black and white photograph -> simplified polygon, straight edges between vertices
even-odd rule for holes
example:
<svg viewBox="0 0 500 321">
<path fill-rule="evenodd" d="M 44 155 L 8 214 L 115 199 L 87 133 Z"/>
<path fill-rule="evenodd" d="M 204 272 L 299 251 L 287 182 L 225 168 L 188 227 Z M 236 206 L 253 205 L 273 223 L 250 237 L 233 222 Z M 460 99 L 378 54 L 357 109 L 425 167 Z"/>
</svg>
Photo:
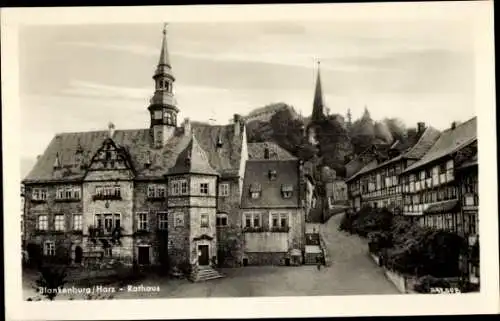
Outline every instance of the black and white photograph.
<svg viewBox="0 0 500 321">
<path fill-rule="evenodd" d="M 14 126 L 4 146 L 16 146 L 3 168 L 9 176 L 8 222 L 13 258 L 10 263 L 19 277 L 16 285 L 23 312 L 34 316 L 39 306 L 62 300 L 67 306 L 66 319 L 72 319 L 71 305 L 105 300 L 125 309 L 130 302 L 155 302 L 159 308 L 173 299 L 217 299 L 306 300 L 323 299 L 321 306 L 347 299 L 392 307 L 389 300 L 433 302 L 436 312 L 447 308 L 440 300 L 463 312 L 469 299 L 484 303 L 477 310 L 498 309 L 498 215 L 496 201 L 495 112 L 492 70 L 494 66 L 492 50 L 492 5 L 484 5 L 443 3 L 439 10 L 421 3 L 374 5 L 372 17 L 364 4 L 289 6 L 235 6 L 225 19 L 207 18 L 219 8 L 202 8 L 164 7 L 138 21 L 131 10 L 108 8 L 100 21 L 89 11 L 66 8 L 67 17 L 57 21 L 54 9 L 2 10 L 2 38 L 15 37 L 2 50 L 2 64 L 12 62 L 14 74 L 5 87 L 7 71 L 2 72 L 3 95 L 16 96 L 5 102 L 3 109 L 14 114 L 3 119 L 4 126 Z M 199 304 L 184 304 L 196 310 Z"/>
</svg>

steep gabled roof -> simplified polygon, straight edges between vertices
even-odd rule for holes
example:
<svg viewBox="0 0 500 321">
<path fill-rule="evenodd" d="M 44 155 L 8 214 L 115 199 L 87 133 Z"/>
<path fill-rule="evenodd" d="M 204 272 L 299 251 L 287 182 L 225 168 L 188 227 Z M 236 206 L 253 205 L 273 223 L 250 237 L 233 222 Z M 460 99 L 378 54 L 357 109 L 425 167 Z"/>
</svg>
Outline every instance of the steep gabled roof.
<svg viewBox="0 0 500 321">
<path fill-rule="evenodd" d="M 407 168 L 404 172 L 408 172 L 418 168 L 445 156 L 449 155 L 458 150 L 468 145 L 477 140 L 477 117 L 475 117 L 463 123 L 458 125 L 453 129 L 448 129 L 442 132 L 439 138 L 422 158 Z"/>
<path fill-rule="evenodd" d="M 267 145 L 269 149 L 270 153 L 269 157 L 272 159 L 286 160 L 289 159 L 297 159 L 293 155 L 283 148 L 277 144 L 273 142 L 260 142 L 256 143 L 248 143 L 248 153 L 249 159 L 264 159 L 264 151 Z"/>
<path fill-rule="evenodd" d="M 194 174 L 215 175 L 219 174 L 213 169 L 209 163 L 208 158 L 204 150 L 202 149 L 194 135 L 191 135 L 191 140 L 187 147 L 178 155 L 175 165 L 169 169 L 168 173 L 169 175 L 176 174 Z"/>
<path fill-rule="evenodd" d="M 87 166 L 94 155 L 108 135 L 108 131 L 93 131 L 89 132 L 62 133 L 56 135 L 49 144 L 25 179 L 25 183 L 34 183 L 41 182 L 82 180 L 86 170 L 86 166 L 81 166 L 77 160 L 78 156 L 82 158 L 82 163 Z M 113 136 L 113 141 L 126 151 L 130 158 L 131 163 L 136 172 L 136 179 L 161 179 L 175 163 L 179 155 L 189 144 L 191 140 L 191 135 L 184 135 L 182 128 L 178 128 L 173 136 L 168 140 L 163 148 L 154 148 L 150 129 L 116 130 Z M 242 139 L 244 132 L 244 126 L 240 126 L 240 134 L 235 136 L 235 125 L 216 126 L 192 124 L 192 130 L 201 148 L 205 151 L 209 164 L 213 169 L 222 174 L 229 172 L 237 173 L 241 159 Z M 54 172 L 53 165 L 58 153 L 62 169 Z M 223 137 L 222 145 L 217 147 L 218 137 Z"/>
<path fill-rule="evenodd" d="M 300 207 L 299 196 L 299 164 L 298 160 L 247 160 L 242 193 L 242 208 L 281 208 Z M 293 187 L 293 193 L 291 198 L 282 198 L 282 189 L 285 185 Z M 251 198 L 250 191 L 254 189 L 261 189 L 261 196 L 257 199 Z M 269 171 L 275 171 L 276 175 L 276 179 L 271 180 L 269 177 Z"/>
<path fill-rule="evenodd" d="M 397 156 L 383 162 L 379 164 L 373 161 L 369 163 L 348 179 L 349 181 L 359 176 L 373 171 L 377 169 L 398 161 L 405 159 L 419 159 L 425 155 L 425 154 L 432 146 L 440 136 L 440 132 L 436 129 L 432 127 L 428 127 L 422 134 L 416 143 L 401 154 Z"/>
</svg>

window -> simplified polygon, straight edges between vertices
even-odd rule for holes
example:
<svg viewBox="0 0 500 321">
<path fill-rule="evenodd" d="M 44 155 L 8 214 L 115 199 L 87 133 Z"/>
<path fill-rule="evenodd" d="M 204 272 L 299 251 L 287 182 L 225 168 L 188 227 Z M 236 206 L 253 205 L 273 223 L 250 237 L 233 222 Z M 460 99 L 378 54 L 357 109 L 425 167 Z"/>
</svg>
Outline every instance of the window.
<svg viewBox="0 0 500 321">
<path fill-rule="evenodd" d="M 81 192 L 81 188 L 78 186 L 61 186 L 63 187 L 58 187 L 56 193 L 56 200 L 79 200 L 80 198 Z"/>
<path fill-rule="evenodd" d="M 54 218 L 54 225 L 55 231 L 64 231 L 65 229 L 65 220 L 64 215 L 55 215 Z"/>
<path fill-rule="evenodd" d="M 180 181 L 172 181 L 171 184 L 171 194 L 174 195 L 179 195 L 180 187 Z"/>
<path fill-rule="evenodd" d="M 245 213 L 244 216 L 245 228 L 256 228 L 261 227 L 261 213 Z"/>
<path fill-rule="evenodd" d="M 77 231 L 81 231 L 83 228 L 82 215 L 80 214 L 77 214 L 73 215 L 73 230 Z"/>
<path fill-rule="evenodd" d="M 104 250 L 104 257 L 112 257 L 112 247 L 105 247 Z"/>
<path fill-rule="evenodd" d="M 184 227 L 184 213 L 175 213 L 174 218 L 174 227 Z"/>
<path fill-rule="evenodd" d="M 139 213 L 137 214 L 138 224 L 138 230 L 145 231 L 149 230 L 148 229 L 148 213 Z"/>
<path fill-rule="evenodd" d="M 95 198 L 100 199 L 112 199 L 121 198 L 121 192 L 120 185 L 109 185 L 107 186 L 96 186 L 95 191 Z"/>
<path fill-rule="evenodd" d="M 282 197 L 286 199 L 291 198 L 293 193 L 293 186 L 288 184 L 284 184 L 283 186 L 282 184 Z"/>
<path fill-rule="evenodd" d="M 181 194 L 183 195 L 188 194 L 188 188 L 187 181 L 183 180 L 180 183 L 181 190 Z"/>
<path fill-rule="evenodd" d="M 148 188 L 148 198 L 154 198 L 155 196 L 155 186 L 153 185 L 149 185 Z"/>
<path fill-rule="evenodd" d="M 46 241 L 44 244 L 44 249 L 43 247 L 44 255 L 49 256 L 55 256 L 55 243 L 52 241 Z"/>
<path fill-rule="evenodd" d="M 204 195 L 208 195 L 209 191 L 209 184 L 207 183 L 200 183 L 200 194 Z"/>
<path fill-rule="evenodd" d="M 32 193 L 32 199 L 36 201 L 46 201 L 47 197 L 47 189 L 45 188 L 33 188 Z"/>
<path fill-rule="evenodd" d="M 200 227 L 204 228 L 208 228 L 209 226 L 209 215 L 207 214 L 201 214 L 200 217 Z"/>
<path fill-rule="evenodd" d="M 161 120 L 163 118 L 162 111 L 160 110 L 158 110 L 154 112 L 154 119 L 159 120 Z"/>
<path fill-rule="evenodd" d="M 277 176 L 277 174 L 276 170 L 269 170 L 268 175 L 270 180 L 276 180 Z"/>
<path fill-rule="evenodd" d="M 95 214 L 95 226 L 99 229 L 103 230 L 104 232 L 109 233 L 114 232 L 112 231 L 121 227 L 121 217 L 119 213 L 114 214 L 110 213 L 104 213 L 102 214 Z"/>
<path fill-rule="evenodd" d="M 44 230 L 42 231 L 48 230 L 48 216 L 46 215 L 39 215 L 38 218 L 37 225 L 37 229 L 40 230 Z"/>
<path fill-rule="evenodd" d="M 157 198 L 155 199 L 160 199 L 165 198 L 166 194 L 166 189 L 164 185 L 153 184 L 149 184 L 151 185 L 148 185 L 148 198 L 152 199 Z"/>
<path fill-rule="evenodd" d="M 250 195 L 252 199 L 258 199 L 260 197 L 261 191 L 261 185 L 255 183 L 250 186 Z"/>
<path fill-rule="evenodd" d="M 219 196 L 220 196 L 224 197 L 229 196 L 230 192 L 229 191 L 229 184 L 227 183 L 223 183 L 219 185 Z"/>
<path fill-rule="evenodd" d="M 453 160 L 449 160 L 446 164 L 446 181 L 449 182 L 453 180 L 454 178 L 454 167 Z"/>
<path fill-rule="evenodd" d="M 159 212 L 158 215 L 158 229 L 161 230 L 167 230 L 168 228 L 168 213 L 166 212 Z"/>
<path fill-rule="evenodd" d="M 169 125 L 173 123 L 172 114 L 168 112 L 165 112 L 165 120 L 166 124 L 170 124 Z"/>
<path fill-rule="evenodd" d="M 271 216 L 271 220 L 270 224 L 272 228 L 285 228 L 289 226 L 288 223 L 289 217 L 288 213 L 272 213 Z"/>
<path fill-rule="evenodd" d="M 220 227 L 223 227 L 228 225 L 228 218 L 227 214 L 217 214 L 216 221 L 216 225 Z"/>
</svg>

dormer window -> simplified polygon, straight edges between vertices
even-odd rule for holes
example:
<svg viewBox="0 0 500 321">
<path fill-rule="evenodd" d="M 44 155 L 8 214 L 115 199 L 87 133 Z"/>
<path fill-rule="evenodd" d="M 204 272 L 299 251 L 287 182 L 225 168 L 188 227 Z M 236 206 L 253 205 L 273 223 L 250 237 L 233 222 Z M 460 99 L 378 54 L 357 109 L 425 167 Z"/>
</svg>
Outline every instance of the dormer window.
<svg viewBox="0 0 500 321">
<path fill-rule="evenodd" d="M 256 199 L 260 198 L 262 190 L 262 189 L 260 184 L 252 184 L 250 187 L 250 195 L 252 199 Z"/>
<path fill-rule="evenodd" d="M 276 170 L 269 170 L 268 174 L 269 178 L 269 180 L 276 180 L 277 176 L 277 174 Z"/>
<path fill-rule="evenodd" d="M 286 199 L 291 198 L 293 194 L 293 186 L 288 184 L 283 184 L 281 188 L 282 197 Z"/>
<path fill-rule="evenodd" d="M 148 167 L 150 166 L 152 162 L 151 157 L 151 152 L 149 151 L 147 151 L 146 156 L 145 162 L 145 166 Z"/>
</svg>

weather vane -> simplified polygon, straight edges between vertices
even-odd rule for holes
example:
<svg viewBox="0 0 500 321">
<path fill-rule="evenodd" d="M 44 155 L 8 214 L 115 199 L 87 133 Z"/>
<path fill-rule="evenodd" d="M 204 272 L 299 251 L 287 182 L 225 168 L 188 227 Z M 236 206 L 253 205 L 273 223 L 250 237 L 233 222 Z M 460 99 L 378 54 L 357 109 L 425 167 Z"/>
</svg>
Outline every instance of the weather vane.
<svg viewBox="0 0 500 321">
<path fill-rule="evenodd" d="M 163 34 L 166 34 L 166 30 L 167 30 L 168 23 L 164 23 L 163 28 Z"/>
</svg>

